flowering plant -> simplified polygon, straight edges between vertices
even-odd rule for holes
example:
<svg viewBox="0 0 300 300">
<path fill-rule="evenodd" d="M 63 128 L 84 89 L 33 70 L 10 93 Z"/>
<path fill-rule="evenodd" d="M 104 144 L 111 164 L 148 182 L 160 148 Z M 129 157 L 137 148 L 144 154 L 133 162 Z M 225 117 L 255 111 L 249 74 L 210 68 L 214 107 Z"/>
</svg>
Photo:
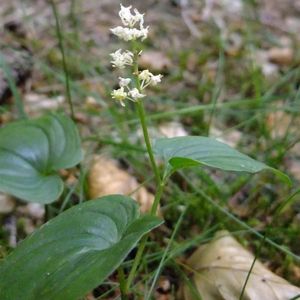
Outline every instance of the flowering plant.
<svg viewBox="0 0 300 300">
<path fill-rule="evenodd" d="M 128 196 L 113 195 L 78 204 L 55 217 L 27 238 L 0 265 L 0 300 L 20 299 L 27 300 L 72 300 L 80 298 L 97 286 L 117 269 L 121 296 L 122 300 L 126 300 L 132 292 L 132 286 L 145 249 L 149 232 L 161 224 L 162 220 L 156 216 L 160 201 L 169 178 L 173 173 L 183 168 L 204 166 L 229 171 L 255 173 L 265 170 L 272 170 L 284 177 L 280 172 L 239 152 L 223 143 L 207 137 L 191 136 L 159 139 L 153 144 L 149 135 L 147 125 L 147 116 L 144 106 L 148 87 L 161 83 L 162 75 L 139 69 L 138 59 L 141 52 L 135 45 L 136 40 L 146 40 L 150 26 L 144 27 L 144 15 L 137 10 L 122 5 L 119 14 L 123 26 L 114 27 L 111 32 L 129 45 L 126 50 L 119 49 L 111 54 L 113 67 L 125 71 L 130 70 L 129 74 L 119 77 L 119 88 L 111 91 L 111 97 L 125 108 L 127 100 L 133 102 L 139 118 L 149 159 L 155 179 L 155 197 L 149 214 L 141 216 L 136 202 Z M 23 120 L 0 128 L 0 191 L 11 194 L 25 201 L 48 203 L 55 201 L 63 195 L 64 183 L 60 177 L 59 169 L 74 167 L 83 159 L 80 147 L 80 139 L 76 125 L 68 116 L 52 114 L 35 120 Z M 122 263 L 128 255 L 138 244 L 138 250 L 130 269 L 123 270 Z M 160 265 L 152 282 L 150 290 L 145 299 L 150 298 L 161 269 Z M 163 167 L 158 167 L 155 155 L 162 157 Z"/>
</svg>

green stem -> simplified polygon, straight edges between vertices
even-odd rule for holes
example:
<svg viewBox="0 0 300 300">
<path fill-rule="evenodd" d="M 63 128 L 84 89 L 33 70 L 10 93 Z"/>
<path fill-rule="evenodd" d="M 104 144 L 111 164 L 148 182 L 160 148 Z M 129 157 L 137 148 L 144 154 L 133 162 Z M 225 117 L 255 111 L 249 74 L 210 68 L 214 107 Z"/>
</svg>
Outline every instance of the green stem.
<svg viewBox="0 0 300 300">
<path fill-rule="evenodd" d="M 149 234 L 146 234 L 142 239 L 140 244 L 138 248 L 138 250 L 128 277 L 126 285 L 126 292 L 127 294 L 131 286 L 132 282 L 134 279 L 136 272 L 141 261 L 148 238 Z M 156 192 L 154 201 L 151 210 L 151 215 L 155 215 L 157 211 L 157 210 L 161 197 L 165 184 L 164 180 L 159 184 L 159 186 Z"/>
<path fill-rule="evenodd" d="M 160 201 L 163 191 L 165 184 L 164 182 L 161 182 L 158 187 L 158 189 L 155 195 L 154 201 L 151 208 L 151 215 L 155 216 L 157 212 Z"/>
<path fill-rule="evenodd" d="M 65 77 L 66 91 L 66 96 L 70 109 L 71 116 L 73 120 L 75 120 L 75 116 L 74 111 L 71 94 L 70 80 L 69 75 L 66 59 L 63 42 L 63 38 L 61 29 L 59 19 L 57 8 L 55 2 L 55 0 L 50 0 L 50 2 L 55 19 L 56 28 L 56 32 L 58 39 L 59 46 L 62 57 L 63 68 Z"/>
<path fill-rule="evenodd" d="M 157 188 L 153 204 L 151 210 L 151 215 L 156 215 L 157 211 L 165 184 L 165 180 L 162 180 L 159 170 L 156 163 L 150 139 L 147 126 L 145 109 L 144 108 L 143 103 L 140 99 L 136 104 L 139 119 L 143 132 L 144 139 L 149 157 L 151 166 L 154 173 L 157 186 Z M 146 234 L 142 239 L 140 244 L 126 283 L 125 294 L 127 295 L 133 281 L 135 277 L 137 269 L 140 264 L 146 245 L 149 234 Z M 137 89 L 141 92 L 141 88 L 140 83 L 138 76 L 138 52 L 134 43 L 132 47 L 134 55 L 133 73 L 136 79 L 136 85 Z"/>
<path fill-rule="evenodd" d="M 118 278 L 120 286 L 121 298 L 123 300 L 128 300 L 127 294 L 126 291 L 126 282 L 123 268 L 122 267 L 121 265 L 118 270 Z"/>
<path fill-rule="evenodd" d="M 127 279 L 126 286 L 126 294 L 128 294 L 128 292 L 135 277 L 136 272 L 142 258 L 143 253 L 147 242 L 148 236 L 149 235 L 145 235 L 142 239 L 140 244 L 131 269 Z"/>
<path fill-rule="evenodd" d="M 161 179 L 159 170 L 156 164 L 152 148 L 148 131 L 146 123 L 146 119 L 144 107 L 142 101 L 138 101 L 137 104 L 137 108 L 138 114 L 142 128 L 145 142 L 147 150 L 150 160 L 151 166 L 155 175 L 155 177 L 157 185 L 160 185 L 161 183 Z"/>
</svg>

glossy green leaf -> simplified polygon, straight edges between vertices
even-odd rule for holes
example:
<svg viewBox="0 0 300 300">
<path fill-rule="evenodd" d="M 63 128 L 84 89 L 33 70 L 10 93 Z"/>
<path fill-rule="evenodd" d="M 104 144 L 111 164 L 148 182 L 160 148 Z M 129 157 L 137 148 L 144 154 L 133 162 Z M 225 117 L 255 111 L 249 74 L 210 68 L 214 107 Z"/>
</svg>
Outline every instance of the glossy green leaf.
<svg viewBox="0 0 300 300">
<path fill-rule="evenodd" d="M 61 195 L 63 188 L 63 182 L 57 174 L 58 169 L 73 167 L 82 160 L 82 155 L 79 135 L 75 124 L 68 117 L 58 114 L 50 114 L 35 120 L 26 120 L 12 123 L 0 129 L 0 191 L 10 194 L 27 201 L 46 203 L 54 202 Z"/>
<path fill-rule="evenodd" d="M 139 211 L 136 202 L 128 197 L 117 195 L 112 195 L 78 205 L 64 212 L 44 225 L 33 234 L 22 242 L 12 254 L 8 256 L 0 266 L 0 300 L 7 300 L 17 299 L 28 300 L 76 300 L 83 296 L 97 286 L 118 267 L 144 234 L 161 224 L 160 220 L 153 216 L 145 216 L 139 217 Z"/>
<path fill-rule="evenodd" d="M 286 180 L 288 180 L 287 176 L 279 171 L 272 168 L 263 163 L 259 162 L 244 154 L 243 154 L 227 145 L 214 139 L 206 137 L 190 136 L 183 136 L 185 137 L 165 138 L 157 140 L 154 146 L 154 151 L 164 159 L 164 161 L 170 165 L 173 171 L 183 168 L 202 165 L 227 171 L 231 171 L 255 173 L 268 169 L 272 170 L 278 174 Z"/>
</svg>

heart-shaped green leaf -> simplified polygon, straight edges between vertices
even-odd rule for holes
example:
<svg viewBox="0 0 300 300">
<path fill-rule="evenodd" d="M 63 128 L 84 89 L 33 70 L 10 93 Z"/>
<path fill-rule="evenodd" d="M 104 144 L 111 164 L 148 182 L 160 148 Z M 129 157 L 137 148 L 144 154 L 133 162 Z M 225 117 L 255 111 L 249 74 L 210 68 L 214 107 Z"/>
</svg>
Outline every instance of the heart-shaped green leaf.
<svg viewBox="0 0 300 300">
<path fill-rule="evenodd" d="M 83 296 L 97 286 L 119 266 L 143 235 L 162 223 L 157 217 L 151 216 L 139 217 L 139 211 L 136 202 L 128 197 L 117 195 L 112 195 L 78 205 L 64 212 L 44 225 L 33 234 L 22 242 L 12 254 L 8 256 L 0 266 L 0 300 L 7 300 L 17 299 L 28 300 L 76 300 Z"/>
<path fill-rule="evenodd" d="M 279 171 L 270 167 L 265 164 L 255 160 L 248 156 L 243 154 L 227 145 L 214 139 L 206 137 L 190 136 L 183 136 L 185 137 L 168 138 L 158 139 L 154 146 L 154 151 L 164 159 L 171 167 L 172 171 L 187 167 L 203 165 L 227 171 L 233 171 L 255 173 L 268 169 L 272 170 L 282 177 L 284 180 L 289 181 L 287 176 Z"/>
<path fill-rule="evenodd" d="M 80 138 L 76 127 L 72 120 L 65 116 L 58 114 L 50 114 L 35 120 L 26 120 L 12 123 L 0 129 L 0 191 L 10 194 L 27 201 L 46 203 L 54 202 L 60 195 L 63 189 L 63 182 L 57 174 L 58 169 L 73 167 L 82 160 L 82 154 L 80 144 Z"/>
</svg>

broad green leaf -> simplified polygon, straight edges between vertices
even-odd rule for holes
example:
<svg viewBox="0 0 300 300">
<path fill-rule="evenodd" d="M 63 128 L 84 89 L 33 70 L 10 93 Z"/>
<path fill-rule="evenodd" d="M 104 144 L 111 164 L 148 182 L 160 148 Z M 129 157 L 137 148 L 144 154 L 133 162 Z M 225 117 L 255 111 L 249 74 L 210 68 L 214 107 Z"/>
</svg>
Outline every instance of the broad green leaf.
<svg viewBox="0 0 300 300">
<path fill-rule="evenodd" d="M 172 171 L 187 167 L 202 165 L 228 171 L 255 173 L 268 169 L 272 170 L 278 174 L 286 180 L 289 180 L 286 175 L 270 167 L 265 164 L 255 160 L 248 156 L 243 154 L 227 145 L 214 139 L 206 137 L 190 136 L 183 136 L 185 137 L 165 138 L 157 140 L 154 146 L 154 151 L 163 158 L 165 162 L 171 166 Z"/>
<path fill-rule="evenodd" d="M 26 120 L 12 123 L 0 129 L 0 191 L 10 194 L 27 201 L 46 203 L 54 202 L 61 195 L 63 188 L 63 182 L 57 174 L 59 169 L 72 167 L 79 163 L 82 158 L 79 135 L 76 127 L 72 121 L 67 117 L 59 114 L 50 114 L 35 120 Z"/>
<path fill-rule="evenodd" d="M 0 300 L 7 300 L 17 299 L 28 300 L 77 300 L 97 286 L 117 268 L 135 246 L 143 235 L 162 223 L 157 217 L 147 216 L 139 217 L 139 211 L 136 202 L 129 197 L 118 195 L 111 195 L 96 200 L 92 200 L 76 206 L 64 212 L 44 225 L 20 244 L 12 254 L 8 256 L 0 266 Z"/>
</svg>

